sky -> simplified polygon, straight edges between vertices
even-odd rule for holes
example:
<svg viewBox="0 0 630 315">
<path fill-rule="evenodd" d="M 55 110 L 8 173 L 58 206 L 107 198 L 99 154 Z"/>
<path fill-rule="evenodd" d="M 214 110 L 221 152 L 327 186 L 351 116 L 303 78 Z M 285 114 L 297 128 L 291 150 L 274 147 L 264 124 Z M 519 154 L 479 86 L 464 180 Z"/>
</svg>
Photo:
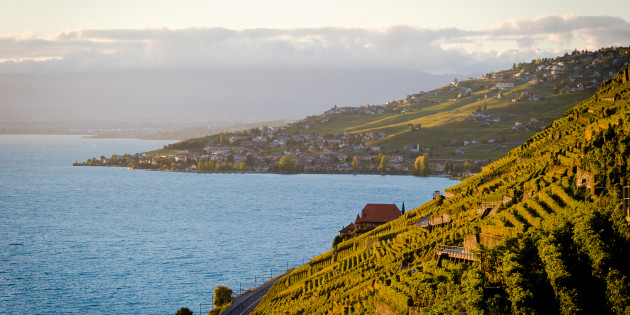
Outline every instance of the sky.
<svg viewBox="0 0 630 315">
<path fill-rule="evenodd" d="M 279 0 L 257 1 L 248 0 L 218 1 L 198 0 L 176 1 L 137 0 L 133 1 L 41 0 L 1 0 L 0 7 L 0 73 L 6 79 L 18 74 L 34 77 L 44 75 L 88 74 L 133 71 L 212 71 L 218 69 L 237 69 L 244 71 L 255 69 L 302 69 L 304 74 L 315 69 L 329 69 L 333 71 L 411 71 L 436 75 L 484 73 L 504 69 L 514 63 L 542 57 L 552 57 L 576 49 L 594 50 L 615 45 L 626 46 L 630 44 L 630 2 L 621 0 L 579 1 L 545 1 L 535 0 L 520 2 L 486 0 L 468 1 L 347 0 L 343 1 L 322 0 L 314 1 Z M 25 79 L 25 86 L 15 87 L 4 103 L 0 100 L 0 110 L 15 112 L 24 104 L 33 107 L 36 101 L 19 95 L 17 91 L 34 92 L 39 87 Z M 319 107 L 290 114 L 295 117 L 327 107 L 333 100 L 321 100 Z M 392 90 L 375 97 L 374 102 L 403 97 Z M 366 99 L 356 99 L 343 105 L 361 105 Z M 265 99 L 258 102 L 263 107 L 274 100 Z M 203 101 L 211 107 L 212 98 Z M 56 103 L 52 95 L 48 103 Z"/>
</svg>

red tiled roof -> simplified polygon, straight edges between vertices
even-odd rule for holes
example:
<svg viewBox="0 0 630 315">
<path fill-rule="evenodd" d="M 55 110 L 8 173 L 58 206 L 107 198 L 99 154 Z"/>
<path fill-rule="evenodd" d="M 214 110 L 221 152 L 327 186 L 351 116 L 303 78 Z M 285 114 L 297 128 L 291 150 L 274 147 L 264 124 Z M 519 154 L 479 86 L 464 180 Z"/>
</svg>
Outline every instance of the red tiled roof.
<svg viewBox="0 0 630 315">
<path fill-rule="evenodd" d="M 345 227 L 341 230 L 339 231 L 340 233 L 347 232 L 351 232 L 355 230 L 355 225 L 354 223 L 350 223 L 349 225 Z"/>
<path fill-rule="evenodd" d="M 356 223 L 385 223 L 395 219 L 402 215 L 400 211 L 395 204 L 367 204 L 363 209 L 361 213 L 361 218 L 358 217 Z"/>
</svg>

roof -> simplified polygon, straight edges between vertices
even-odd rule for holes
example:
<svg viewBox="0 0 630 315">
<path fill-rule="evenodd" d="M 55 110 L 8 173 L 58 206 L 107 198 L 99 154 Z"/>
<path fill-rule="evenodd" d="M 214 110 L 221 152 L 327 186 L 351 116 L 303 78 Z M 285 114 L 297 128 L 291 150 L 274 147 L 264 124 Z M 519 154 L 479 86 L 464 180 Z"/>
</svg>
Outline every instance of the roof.
<svg viewBox="0 0 630 315">
<path fill-rule="evenodd" d="M 400 211 L 395 204 L 367 204 L 363 209 L 361 213 L 360 222 L 356 223 L 385 223 L 393 220 L 401 216 L 401 212 Z"/>
<path fill-rule="evenodd" d="M 355 230 L 355 225 L 354 223 L 350 223 L 348 226 L 344 227 L 343 228 L 343 229 L 339 231 L 340 233 L 347 232 L 351 232 Z"/>
</svg>

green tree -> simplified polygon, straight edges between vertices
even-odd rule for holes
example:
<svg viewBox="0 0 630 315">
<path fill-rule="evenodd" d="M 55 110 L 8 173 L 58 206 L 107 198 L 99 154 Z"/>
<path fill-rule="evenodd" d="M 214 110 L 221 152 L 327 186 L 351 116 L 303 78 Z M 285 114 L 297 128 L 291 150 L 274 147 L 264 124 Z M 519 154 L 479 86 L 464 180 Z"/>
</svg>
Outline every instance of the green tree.
<svg viewBox="0 0 630 315">
<path fill-rule="evenodd" d="M 417 157 L 414 163 L 414 170 L 415 168 L 414 174 L 418 176 L 423 176 L 427 174 L 428 170 L 428 154 L 426 153 L 423 155 L 421 155 Z"/>
<path fill-rule="evenodd" d="M 192 315 L 193 313 L 189 308 L 185 307 L 181 308 L 176 312 L 176 315 Z"/>
<path fill-rule="evenodd" d="M 233 295 L 233 290 L 226 286 L 217 286 L 213 292 L 214 294 L 214 305 L 218 307 L 230 303 L 233 298 L 232 293 Z"/>
<path fill-rule="evenodd" d="M 466 308 L 468 313 L 473 314 L 483 314 L 484 312 L 485 304 L 483 290 L 484 287 L 483 274 L 480 269 L 478 263 L 475 263 L 471 269 L 467 270 L 464 274 L 462 281 L 463 292 L 466 299 Z"/>
<path fill-rule="evenodd" d="M 358 161 L 356 156 L 354 156 L 352 162 L 352 167 L 354 171 L 357 171 L 358 169 Z"/>
<path fill-rule="evenodd" d="M 335 249 L 337 245 L 343 241 L 343 240 L 340 235 L 336 235 L 334 239 L 332 244 L 332 248 Z"/>
<path fill-rule="evenodd" d="M 278 164 L 278 165 L 280 172 L 285 173 L 293 173 L 297 171 L 297 163 L 294 159 L 289 156 L 284 155 L 280 160 Z"/>
<path fill-rule="evenodd" d="M 385 172 L 387 164 L 387 157 L 384 155 L 382 155 L 380 159 L 380 166 L 381 172 Z"/>
</svg>

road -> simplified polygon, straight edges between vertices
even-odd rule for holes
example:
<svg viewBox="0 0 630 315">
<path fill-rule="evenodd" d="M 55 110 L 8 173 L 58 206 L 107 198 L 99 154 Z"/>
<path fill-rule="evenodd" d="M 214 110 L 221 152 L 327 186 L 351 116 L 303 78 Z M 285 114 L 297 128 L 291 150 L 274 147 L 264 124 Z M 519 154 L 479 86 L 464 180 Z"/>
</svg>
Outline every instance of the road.
<svg viewBox="0 0 630 315">
<path fill-rule="evenodd" d="M 222 315 L 243 315 L 250 314 L 257 306 L 268 291 L 273 285 L 276 282 L 283 277 L 287 273 L 285 273 L 264 284 L 253 291 L 249 291 L 236 298 L 228 308 L 222 312 Z"/>
</svg>

